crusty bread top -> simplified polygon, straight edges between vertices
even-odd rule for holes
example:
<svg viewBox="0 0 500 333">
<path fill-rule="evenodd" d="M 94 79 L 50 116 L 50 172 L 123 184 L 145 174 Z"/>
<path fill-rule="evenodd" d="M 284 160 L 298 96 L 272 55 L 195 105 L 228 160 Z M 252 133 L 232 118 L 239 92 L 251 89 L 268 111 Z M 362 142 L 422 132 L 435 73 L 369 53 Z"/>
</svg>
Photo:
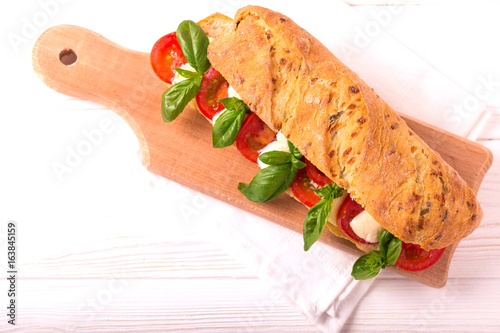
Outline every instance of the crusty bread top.
<svg viewBox="0 0 500 333">
<path fill-rule="evenodd" d="M 286 16 L 258 6 L 249 6 L 239 10 L 229 28 L 209 44 L 208 57 L 212 64 L 227 80 L 240 95 L 253 112 L 275 131 L 280 130 L 316 166 L 339 185 L 346 189 L 383 227 L 405 242 L 419 244 L 425 249 L 443 248 L 470 234 L 480 223 L 482 212 L 474 194 L 461 177 L 438 154 L 428 147 L 384 101 L 353 72 L 343 64 L 320 42 Z"/>
<path fill-rule="evenodd" d="M 231 18 L 219 13 L 215 13 L 198 22 L 198 24 L 206 34 L 209 38 L 216 38 L 220 35 L 222 35 L 230 31 L 233 25 L 233 21 Z"/>
</svg>

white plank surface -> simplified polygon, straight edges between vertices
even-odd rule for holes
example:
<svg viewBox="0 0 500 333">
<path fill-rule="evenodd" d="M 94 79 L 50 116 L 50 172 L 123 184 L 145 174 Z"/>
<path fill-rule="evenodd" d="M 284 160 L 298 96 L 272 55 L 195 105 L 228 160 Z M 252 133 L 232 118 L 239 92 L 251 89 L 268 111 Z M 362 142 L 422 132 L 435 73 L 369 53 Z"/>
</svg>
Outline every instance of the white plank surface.
<svg viewBox="0 0 500 333">
<path fill-rule="evenodd" d="M 0 319 L 0 332 L 20 331 L 31 332 L 79 332 L 102 331 L 115 332 L 172 331 L 237 332 L 313 332 L 317 331 L 277 288 L 258 278 L 204 235 L 202 213 L 187 219 L 179 207 L 195 207 L 196 193 L 148 174 L 140 165 L 137 142 L 132 132 L 121 119 L 102 107 L 62 96 L 41 85 L 30 69 L 30 47 L 35 37 L 31 37 L 15 51 L 6 38 L 2 40 L 1 70 L 8 75 L 0 80 L 2 96 L 6 103 L 0 112 L 0 150 L 4 159 L 0 166 L 0 224 L 1 248 L 5 247 L 5 225 L 11 218 L 19 223 L 20 278 L 18 282 L 19 326 L 15 329 Z M 346 324 L 345 332 L 387 331 L 464 332 L 477 331 L 500 332 L 500 203 L 500 115 L 494 115 L 479 136 L 479 142 L 492 150 L 496 159 L 478 195 L 485 215 L 481 228 L 461 242 L 451 266 L 449 283 L 444 289 L 436 290 L 425 287 L 390 272 L 383 272 Z M 438 7 L 427 1 L 411 1 L 414 5 L 405 7 L 404 19 L 396 20 L 385 29 L 473 93 L 481 77 L 490 74 L 500 82 L 499 50 L 492 41 L 500 27 L 497 19 L 498 1 L 483 1 L 473 9 L 476 14 L 466 16 L 467 10 L 443 0 Z M 110 15 L 112 5 L 97 5 L 94 20 L 107 20 L 111 23 L 100 32 L 107 36 L 119 27 L 132 35 L 138 30 L 134 25 L 170 27 L 172 22 L 148 19 L 148 14 L 158 9 L 155 1 L 145 1 L 133 16 L 133 3 L 124 1 L 117 7 L 114 17 Z M 59 182 L 51 166 L 51 162 L 64 160 L 67 155 L 67 146 L 74 147 L 85 137 L 83 131 L 95 130 L 104 118 L 115 126 L 81 163 Z M 28 1 L 3 4 L 0 19 L 3 35 L 21 31 L 24 18 L 30 20 L 41 11 L 41 2 Z M 40 32 L 48 26 L 63 23 L 83 24 L 87 18 L 77 15 L 93 3 L 74 1 L 61 2 L 48 21 L 36 29 Z M 367 15 L 385 3 L 378 1 L 349 1 Z M 193 10 L 196 16 L 222 4 L 234 5 L 235 1 L 214 1 Z M 489 104 L 500 105 L 500 87 L 485 101 Z M 145 36 L 139 49 L 147 50 L 158 36 Z M 165 202 L 166 191 L 178 194 L 177 202 Z M 126 36 L 119 35 L 116 42 L 129 47 Z M 165 215 L 151 213 L 159 206 L 164 207 Z M 1 281 L 0 294 L 7 290 L 6 281 Z M 118 166 L 115 160 L 126 161 Z M 134 207 L 141 206 L 141 215 Z"/>
</svg>

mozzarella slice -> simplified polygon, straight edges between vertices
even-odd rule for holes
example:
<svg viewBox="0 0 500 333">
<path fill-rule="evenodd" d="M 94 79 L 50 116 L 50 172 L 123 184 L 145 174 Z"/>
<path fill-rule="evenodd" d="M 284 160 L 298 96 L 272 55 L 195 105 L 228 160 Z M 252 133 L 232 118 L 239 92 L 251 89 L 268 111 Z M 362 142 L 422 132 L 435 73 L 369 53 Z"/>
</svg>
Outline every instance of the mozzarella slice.
<svg viewBox="0 0 500 333">
<path fill-rule="evenodd" d="M 240 95 L 236 92 L 232 86 L 229 86 L 228 91 L 228 98 L 234 97 L 240 99 L 241 101 L 241 99 Z"/>
<path fill-rule="evenodd" d="M 384 228 L 377 222 L 375 220 L 365 209 L 364 211 L 357 215 L 350 223 L 352 230 L 361 238 L 368 242 L 373 243 L 377 243 L 379 234 Z"/>
<path fill-rule="evenodd" d="M 342 196 L 337 198 L 333 200 L 331 213 L 330 214 L 329 220 L 332 221 L 336 225 L 337 218 L 339 210 L 344 201 L 348 194 L 347 191 L 344 190 Z"/>
</svg>

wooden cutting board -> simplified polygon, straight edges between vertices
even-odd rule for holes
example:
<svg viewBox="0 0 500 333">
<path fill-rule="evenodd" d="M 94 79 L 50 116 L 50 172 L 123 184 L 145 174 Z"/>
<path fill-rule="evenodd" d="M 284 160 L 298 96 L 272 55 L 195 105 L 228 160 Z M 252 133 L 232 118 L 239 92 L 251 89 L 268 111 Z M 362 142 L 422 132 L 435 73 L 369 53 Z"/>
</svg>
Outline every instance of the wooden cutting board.
<svg viewBox="0 0 500 333">
<path fill-rule="evenodd" d="M 160 110 L 161 96 L 168 86 L 155 77 L 149 63 L 149 54 L 129 50 L 113 43 L 96 33 L 78 26 L 62 25 L 48 29 L 40 37 L 33 48 L 33 64 L 35 72 L 46 85 L 61 93 L 102 104 L 118 113 L 131 127 L 139 140 L 143 156 L 143 164 L 152 172 L 301 233 L 303 221 L 308 209 L 290 197 L 283 195 L 266 204 L 256 204 L 249 201 L 237 190 L 238 182 L 249 182 L 260 168 L 249 162 L 231 147 L 223 149 L 213 149 L 211 142 L 211 125 L 195 110 L 189 106 L 174 122 L 168 124 L 163 122 Z M 476 193 L 484 176 L 492 162 L 492 153 L 480 145 L 414 119 L 403 116 L 410 127 L 455 168 Z M 458 243 L 449 247 L 439 262 L 429 269 L 418 273 L 408 273 L 392 267 L 391 269 L 409 278 L 432 287 L 441 287 L 446 284 L 449 265 Z M 351 243 L 326 231 L 321 238 L 322 242 L 356 255 L 363 254 Z"/>
</svg>

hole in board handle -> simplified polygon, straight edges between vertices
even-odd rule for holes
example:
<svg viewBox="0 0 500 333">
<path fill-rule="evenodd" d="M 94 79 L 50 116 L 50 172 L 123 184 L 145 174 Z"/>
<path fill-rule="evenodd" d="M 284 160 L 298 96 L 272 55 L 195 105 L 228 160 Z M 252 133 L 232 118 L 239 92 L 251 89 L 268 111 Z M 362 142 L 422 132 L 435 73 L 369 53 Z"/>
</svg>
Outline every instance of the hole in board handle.
<svg viewBox="0 0 500 333">
<path fill-rule="evenodd" d="M 78 58 L 76 53 L 71 49 L 63 49 L 59 54 L 59 59 L 61 62 L 62 63 L 67 66 L 74 64 L 77 60 Z"/>
</svg>

